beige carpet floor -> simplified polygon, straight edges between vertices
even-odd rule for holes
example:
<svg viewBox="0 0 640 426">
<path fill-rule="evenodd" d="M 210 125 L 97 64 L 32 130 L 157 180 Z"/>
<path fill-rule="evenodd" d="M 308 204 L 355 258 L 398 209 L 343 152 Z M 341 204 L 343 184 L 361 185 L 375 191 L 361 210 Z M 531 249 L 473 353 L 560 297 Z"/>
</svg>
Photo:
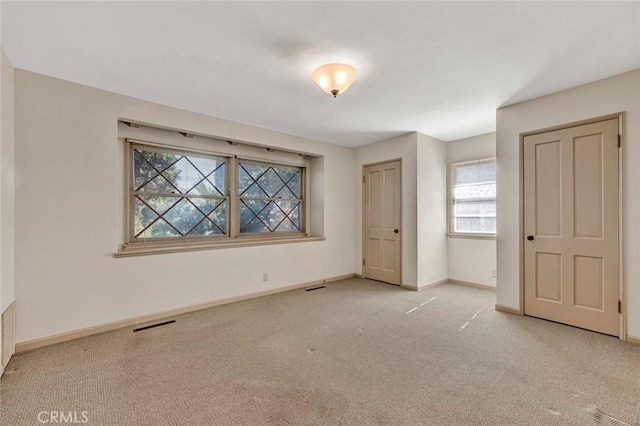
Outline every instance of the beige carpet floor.
<svg viewBox="0 0 640 426">
<path fill-rule="evenodd" d="M 135 333 L 129 328 L 51 346 L 14 356 L 0 382 L 0 425 L 39 425 L 37 414 L 43 411 L 77 412 L 77 421 L 85 410 L 90 425 L 616 425 L 634 425 L 640 394 L 640 348 L 615 338 L 538 319 L 496 312 L 494 292 L 450 284 L 416 293 L 378 282 L 354 279 L 330 284 L 324 289 L 309 292 L 299 290 L 223 306 L 175 317 L 176 323 Z"/>
</svg>

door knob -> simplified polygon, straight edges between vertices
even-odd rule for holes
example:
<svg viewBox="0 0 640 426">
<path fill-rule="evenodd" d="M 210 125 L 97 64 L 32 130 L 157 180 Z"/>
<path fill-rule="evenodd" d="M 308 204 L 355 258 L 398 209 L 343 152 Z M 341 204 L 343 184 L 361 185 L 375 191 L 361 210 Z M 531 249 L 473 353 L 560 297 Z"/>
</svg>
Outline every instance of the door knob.
<svg viewBox="0 0 640 426">
<path fill-rule="evenodd" d="M 399 229 L 394 229 L 394 231 L 393 232 L 397 234 L 399 233 Z"/>
<path fill-rule="evenodd" d="M 527 235 L 527 240 L 532 241 L 534 240 L 534 236 L 533 235 L 529 235 L 528 237 Z"/>
</svg>

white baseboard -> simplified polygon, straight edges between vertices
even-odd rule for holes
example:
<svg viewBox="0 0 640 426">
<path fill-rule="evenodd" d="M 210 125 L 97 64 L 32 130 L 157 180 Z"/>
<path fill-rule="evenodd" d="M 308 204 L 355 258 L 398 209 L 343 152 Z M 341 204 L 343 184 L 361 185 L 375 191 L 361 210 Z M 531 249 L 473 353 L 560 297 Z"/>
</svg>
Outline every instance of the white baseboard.
<svg viewBox="0 0 640 426">
<path fill-rule="evenodd" d="M 444 279 L 439 281 L 420 286 L 414 286 L 403 284 L 401 284 L 401 287 L 407 289 L 414 291 L 420 291 L 432 288 L 446 283 L 450 281 L 448 279 Z"/>
<path fill-rule="evenodd" d="M 289 286 L 276 289 L 253 293 L 236 297 L 202 303 L 162 312 L 116 321 L 96 326 L 76 330 L 18 343 L 15 347 L 16 353 L 19 353 L 79 338 L 154 321 L 156 321 L 191 312 L 202 310 L 217 306 L 289 291 L 326 283 L 343 280 L 356 277 L 353 273 Z"/>
<path fill-rule="evenodd" d="M 403 288 L 415 291 L 419 291 L 424 290 L 438 286 L 447 283 L 451 283 L 473 287 L 491 291 L 495 291 L 496 289 L 495 287 L 478 283 L 470 282 L 448 278 L 442 280 L 421 286 L 414 286 L 403 284 L 400 286 Z"/>
<path fill-rule="evenodd" d="M 634 336 L 627 334 L 626 337 L 626 341 L 633 344 L 640 345 L 640 337 Z"/>
<path fill-rule="evenodd" d="M 0 359 L 0 365 L 6 366 L 15 352 L 16 318 L 16 303 L 14 300 L 1 315 L 2 317 L 2 328 L 0 331 L 1 336 L 0 341 L 2 349 L 2 359 Z"/>
<path fill-rule="evenodd" d="M 3 367 L 0 363 L 0 379 L 4 373 L 5 370 L 4 365 Z"/>
<path fill-rule="evenodd" d="M 477 283 L 454 279 L 449 278 L 451 279 L 447 280 L 451 283 L 468 286 L 476 288 L 478 288 L 491 291 L 496 291 L 496 287 L 488 285 Z"/>
<path fill-rule="evenodd" d="M 497 311 L 518 315 L 524 315 L 524 313 L 517 309 L 511 308 L 503 305 L 497 304 L 495 306 L 495 310 Z"/>
</svg>

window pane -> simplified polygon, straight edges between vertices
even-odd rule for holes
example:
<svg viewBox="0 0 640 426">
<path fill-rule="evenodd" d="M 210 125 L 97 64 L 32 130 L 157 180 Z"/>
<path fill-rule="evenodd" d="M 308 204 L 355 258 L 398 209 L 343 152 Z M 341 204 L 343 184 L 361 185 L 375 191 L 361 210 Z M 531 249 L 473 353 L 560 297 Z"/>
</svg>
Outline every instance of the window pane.
<svg viewBox="0 0 640 426">
<path fill-rule="evenodd" d="M 299 168 L 285 167 L 278 167 L 276 170 L 279 176 L 284 182 L 286 185 L 283 187 L 281 192 L 276 194 L 276 197 L 281 198 L 301 198 L 301 173 Z M 287 196 L 281 195 L 283 191 L 284 191 L 291 196 Z"/>
<path fill-rule="evenodd" d="M 453 195 L 455 200 L 464 199 L 496 199 L 496 186 L 495 182 L 493 183 L 469 184 L 455 186 Z"/>
<path fill-rule="evenodd" d="M 455 185 L 466 184 L 473 184 L 487 182 L 496 182 L 496 165 L 495 161 L 489 161 L 485 162 L 481 162 L 455 165 Z"/>
<path fill-rule="evenodd" d="M 286 220 L 282 221 L 280 225 L 276 228 L 275 232 L 301 232 L 301 228 L 300 215 L 301 208 L 300 203 L 294 203 L 282 201 L 278 202 L 279 207 L 288 212 Z"/>
<path fill-rule="evenodd" d="M 258 212 L 267 207 L 268 201 L 256 200 L 242 200 L 240 203 L 240 233 L 270 232 L 268 225 L 263 222 L 258 216 Z"/>
<path fill-rule="evenodd" d="M 134 149 L 134 182 L 135 190 L 139 192 L 173 193 L 218 196 L 224 196 L 226 185 L 226 160 L 222 158 L 205 157 L 194 154 L 182 155 L 169 152 L 159 152 L 140 149 Z"/>
<path fill-rule="evenodd" d="M 267 233 L 290 232 L 302 232 L 301 218 L 302 214 L 301 192 L 302 184 L 302 168 L 269 164 L 257 164 L 240 162 L 238 166 L 238 193 L 240 197 L 240 233 Z"/>
<path fill-rule="evenodd" d="M 146 215 L 151 213 L 147 212 L 146 209 L 151 210 L 149 211 L 158 215 L 162 215 L 172 207 L 178 202 L 181 201 L 179 197 L 148 196 L 141 196 L 136 196 L 136 201 L 140 201 L 140 206 L 141 212 Z"/>
<path fill-rule="evenodd" d="M 238 167 L 238 194 L 240 195 L 256 197 L 268 197 L 268 194 L 257 184 L 257 180 L 267 171 L 268 166 L 259 165 L 247 163 L 240 163 Z"/>
<path fill-rule="evenodd" d="M 190 236 L 224 235 L 227 231 L 227 209 L 225 200 L 213 200 L 209 199 L 200 201 L 209 205 L 206 207 L 209 208 L 218 202 L 209 215 L 192 229 L 188 232 Z"/>
<path fill-rule="evenodd" d="M 134 203 L 135 207 L 135 223 L 134 228 L 135 238 L 167 238 L 172 237 L 217 235 L 226 234 L 227 230 L 226 209 L 226 199 L 217 198 L 192 198 L 155 196 L 151 197 L 141 196 L 136 196 Z"/>
<path fill-rule="evenodd" d="M 224 197 L 227 192 L 226 171 L 226 159 L 190 153 L 178 153 L 168 150 L 164 152 L 155 149 L 133 148 L 134 173 L 133 177 L 134 239 L 201 237 L 227 234 L 227 201 Z"/>
<path fill-rule="evenodd" d="M 467 201 L 462 201 L 456 200 L 454 203 L 454 214 L 456 217 L 467 216 L 490 217 L 496 217 L 496 205 L 495 200 Z"/>
<path fill-rule="evenodd" d="M 453 200 L 452 224 L 453 232 L 470 233 L 496 233 L 496 165 L 495 160 L 471 163 L 453 164 L 453 187 L 451 193 Z"/>
<path fill-rule="evenodd" d="M 158 220 L 141 232 L 138 236 L 138 238 L 164 238 L 179 237 L 180 235 L 177 230 L 171 227 L 167 222 L 162 219 L 158 219 Z"/>
<path fill-rule="evenodd" d="M 496 217 L 456 217 L 454 220 L 454 232 L 481 233 L 496 233 Z"/>
<path fill-rule="evenodd" d="M 287 166 L 265 165 L 246 163 L 241 162 L 238 167 L 238 193 L 240 196 L 251 197 L 280 198 L 291 199 L 301 198 L 301 175 L 300 168 Z"/>
<path fill-rule="evenodd" d="M 240 203 L 240 232 L 245 233 L 268 232 L 301 232 L 300 219 L 300 202 L 296 201 L 279 201 L 242 199 Z"/>
<path fill-rule="evenodd" d="M 183 235 L 193 234 L 194 228 L 202 224 L 208 224 L 209 234 L 214 232 L 215 224 L 211 222 L 208 215 L 196 205 L 193 199 L 183 198 L 178 204 L 169 211 L 163 218 L 179 231 Z M 217 200 L 209 199 L 207 207 L 214 208 L 219 205 L 224 204 L 224 200 Z M 207 234 L 206 227 L 199 227 L 199 234 Z M 219 230 L 214 233 L 224 233 L 224 230 Z"/>
</svg>

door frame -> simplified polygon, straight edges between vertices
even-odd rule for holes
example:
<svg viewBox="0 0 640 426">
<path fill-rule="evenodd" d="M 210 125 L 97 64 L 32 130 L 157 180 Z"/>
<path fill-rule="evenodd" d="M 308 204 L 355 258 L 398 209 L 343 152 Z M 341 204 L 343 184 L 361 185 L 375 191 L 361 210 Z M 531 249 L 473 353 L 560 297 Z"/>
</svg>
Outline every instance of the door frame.
<svg viewBox="0 0 640 426">
<path fill-rule="evenodd" d="M 403 236 L 404 229 L 403 214 L 403 196 L 402 192 L 403 188 L 403 181 L 402 177 L 403 173 L 403 162 L 401 156 L 400 158 L 396 158 L 363 164 L 361 170 L 361 219 L 362 225 L 361 253 L 362 261 L 364 261 L 364 250 L 366 233 L 365 228 L 365 184 L 364 180 L 365 174 L 365 168 L 371 166 L 375 166 L 388 163 L 396 162 L 400 162 L 400 174 L 399 178 L 400 194 L 400 231 L 399 235 L 400 249 L 400 287 L 403 286 Z M 361 278 L 366 279 L 364 266 L 361 261 Z"/>
<path fill-rule="evenodd" d="M 624 212 L 626 188 L 626 183 L 624 179 L 625 163 L 623 159 L 625 144 L 624 124 L 625 112 L 619 112 L 582 120 L 519 133 L 519 185 L 520 189 L 519 204 L 519 247 L 520 251 L 519 264 L 520 295 L 519 300 L 519 314 L 524 315 L 525 292 L 524 249 L 525 251 L 524 212 L 524 137 L 532 135 L 584 125 L 618 118 L 618 133 L 620 137 L 620 146 L 618 150 L 618 186 L 619 198 L 618 209 L 619 225 L 618 230 L 619 242 L 618 255 L 619 263 L 618 267 L 619 271 L 618 277 L 619 297 L 622 309 L 619 315 L 619 340 L 627 341 L 626 328 L 626 300 L 625 287 L 626 279 L 624 273 L 624 249 L 625 243 L 624 238 L 625 222 L 626 216 Z"/>
</svg>

